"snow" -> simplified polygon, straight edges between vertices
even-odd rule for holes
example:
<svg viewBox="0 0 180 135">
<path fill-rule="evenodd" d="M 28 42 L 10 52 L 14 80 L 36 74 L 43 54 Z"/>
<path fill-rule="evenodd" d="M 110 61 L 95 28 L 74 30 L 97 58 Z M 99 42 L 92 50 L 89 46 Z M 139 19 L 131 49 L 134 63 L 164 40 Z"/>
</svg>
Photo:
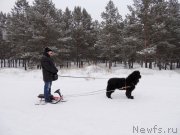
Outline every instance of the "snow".
<svg viewBox="0 0 180 135">
<path fill-rule="evenodd" d="M 150 48 L 146 48 L 136 53 L 142 54 L 140 55 L 149 54 L 155 54 L 156 50 L 156 47 L 148 47 Z"/>
<path fill-rule="evenodd" d="M 60 70 L 59 74 L 62 75 L 98 77 L 102 79 L 86 79 L 62 77 L 53 83 L 52 89 L 54 91 L 59 88 L 67 101 L 59 104 L 34 105 L 38 100 L 37 95 L 43 92 L 43 87 L 42 74 L 40 70 L 33 70 L 25 71 L 22 69 L 0 69 L 0 79 L 1 83 L 0 94 L 0 135 L 81 135 L 134 135 L 149 134 L 154 135 L 165 134 L 172 135 L 179 134 L 180 130 L 180 105 L 179 107 L 180 99 L 179 97 L 180 93 L 180 74 L 179 70 L 169 71 L 163 71 L 138 68 L 129 70 L 118 67 L 114 67 L 112 70 L 108 70 L 99 66 L 90 66 L 83 69 L 64 69 Z M 135 70 L 141 70 L 142 78 L 133 93 L 134 100 L 127 99 L 123 91 L 116 90 L 112 95 L 113 99 L 111 100 L 105 97 L 105 91 L 98 92 L 94 95 L 84 96 L 71 96 L 74 94 L 78 95 L 79 94 L 105 89 L 109 77 L 125 77 Z"/>
</svg>

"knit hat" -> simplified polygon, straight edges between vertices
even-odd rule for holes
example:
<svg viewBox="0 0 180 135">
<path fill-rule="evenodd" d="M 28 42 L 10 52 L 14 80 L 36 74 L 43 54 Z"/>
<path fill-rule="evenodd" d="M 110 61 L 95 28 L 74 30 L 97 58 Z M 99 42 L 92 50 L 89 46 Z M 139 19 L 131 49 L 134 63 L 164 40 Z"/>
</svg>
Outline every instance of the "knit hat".
<svg viewBox="0 0 180 135">
<path fill-rule="evenodd" d="M 46 47 L 44 50 L 44 52 L 47 52 L 52 51 L 50 48 Z"/>
</svg>

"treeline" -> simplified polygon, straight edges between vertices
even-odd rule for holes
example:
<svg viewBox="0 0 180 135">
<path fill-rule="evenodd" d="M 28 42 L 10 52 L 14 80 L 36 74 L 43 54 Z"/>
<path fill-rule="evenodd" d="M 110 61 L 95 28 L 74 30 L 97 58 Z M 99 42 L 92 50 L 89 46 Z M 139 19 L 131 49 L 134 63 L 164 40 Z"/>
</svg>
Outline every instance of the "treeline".
<svg viewBox="0 0 180 135">
<path fill-rule="evenodd" d="M 169 69 L 180 68 L 180 3 L 176 0 L 133 0 L 134 4 L 128 6 L 130 13 L 126 15 L 125 19 L 123 19 L 113 2 L 110 0 L 101 15 L 102 21 L 92 20 L 91 16 L 85 9 L 78 6 L 72 11 L 67 8 L 63 12 L 61 9 L 57 9 L 51 0 L 35 0 L 31 6 L 26 0 L 18 0 L 13 7 L 11 12 L 6 14 L 2 12 L 0 14 L 0 57 L 1 61 L 6 60 L 17 60 L 21 59 L 24 61 L 28 61 L 28 65 L 39 65 L 39 60 L 42 55 L 43 48 L 47 46 L 53 49 L 56 53 L 55 60 L 58 66 L 67 63 L 73 61 L 78 67 L 82 67 L 84 62 L 92 63 L 96 64 L 102 62 L 106 62 L 110 69 L 112 67 L 112 63 L 124 63 L 128 68 L 133 68 L 133 63 L 137 62 L 146 67 L 153 68 L 153 66 L 157 66 L 161 69 L 171 68 Z"/>
</svg>

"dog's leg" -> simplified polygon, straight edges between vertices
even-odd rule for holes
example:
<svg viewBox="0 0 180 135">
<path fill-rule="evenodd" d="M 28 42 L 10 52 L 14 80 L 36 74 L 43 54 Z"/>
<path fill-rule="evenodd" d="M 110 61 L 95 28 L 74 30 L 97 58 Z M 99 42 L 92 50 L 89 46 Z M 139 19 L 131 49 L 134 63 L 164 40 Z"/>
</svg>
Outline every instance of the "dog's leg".
<svg viewBox="0 0 180 135">
<path fill-rule="evenodd" d="M 126 91 L 126 94 L 127 98 L 132 99 L 134 99 L 134 95 L 133 97 L 131 94 L 135 87 L 130 87 L 132 88 L 128 88 Z"/>
<path fill-rule="evenodd" d="M 131 91 L 126 91 L 126 94 L 127 98 L 132 99 L 134 99 L 133 95 L 132 97 L 131 95 Z"/>
<path fill-rule="evenodd" d="M 106 96 L 111 99 L 112 99 L 111 94 L 116 90 L 107 90 L 106 92 Z"/>
<path fill-rule="evenodd" d="M 111 99 L 112 99 L 111 94 L 114 92 L 115 88 L 114 90 L 112 86 L 108 84 L 107 88 L 106 89 L 106 96 Z"/>
<path fill-rule="evenodd" d="M 106 94 L 107 97 L 111 99 L 112 99 L 111 94 L 114 92 L 110 91 L 107 91 Z"/>
</svg>

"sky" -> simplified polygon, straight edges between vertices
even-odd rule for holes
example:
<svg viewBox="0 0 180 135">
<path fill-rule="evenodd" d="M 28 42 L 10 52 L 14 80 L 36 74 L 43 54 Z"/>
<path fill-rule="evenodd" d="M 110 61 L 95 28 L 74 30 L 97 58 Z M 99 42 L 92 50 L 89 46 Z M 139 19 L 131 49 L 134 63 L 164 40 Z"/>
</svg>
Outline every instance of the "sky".
<svg viewBox="0 0 180 135">
<path fill-rule="evenodd" d="M 80 6 L 81 8 L 85 8 L 89 14 L 90 14 L 94 21 L 95 20 L 102 20 L 101 15 L 102 12 L 105 11 L 105 7 L 106 7 L 109 0 L 52 0 L 52 1 L 57 9 L 62 9 L 64 12 L 66 7 L 68 7 L 71 11 L 73 10 L 75 6 Z M 128 12 L 129 14 L 129 10 L 127 9 L 127 5 L 132 5 L 133 1 L 134 0 L 112 0 L 117 8 L 118 8 L 119 12 L 122 15 L 123 19 Z M 16 0 L 0 0 L 0 11 L 4 12 L 2 13 L 6 13 L 10 12 L 14 5 Z M 31 6 L 34 0 L 27 0 Z"/>
</svg>

